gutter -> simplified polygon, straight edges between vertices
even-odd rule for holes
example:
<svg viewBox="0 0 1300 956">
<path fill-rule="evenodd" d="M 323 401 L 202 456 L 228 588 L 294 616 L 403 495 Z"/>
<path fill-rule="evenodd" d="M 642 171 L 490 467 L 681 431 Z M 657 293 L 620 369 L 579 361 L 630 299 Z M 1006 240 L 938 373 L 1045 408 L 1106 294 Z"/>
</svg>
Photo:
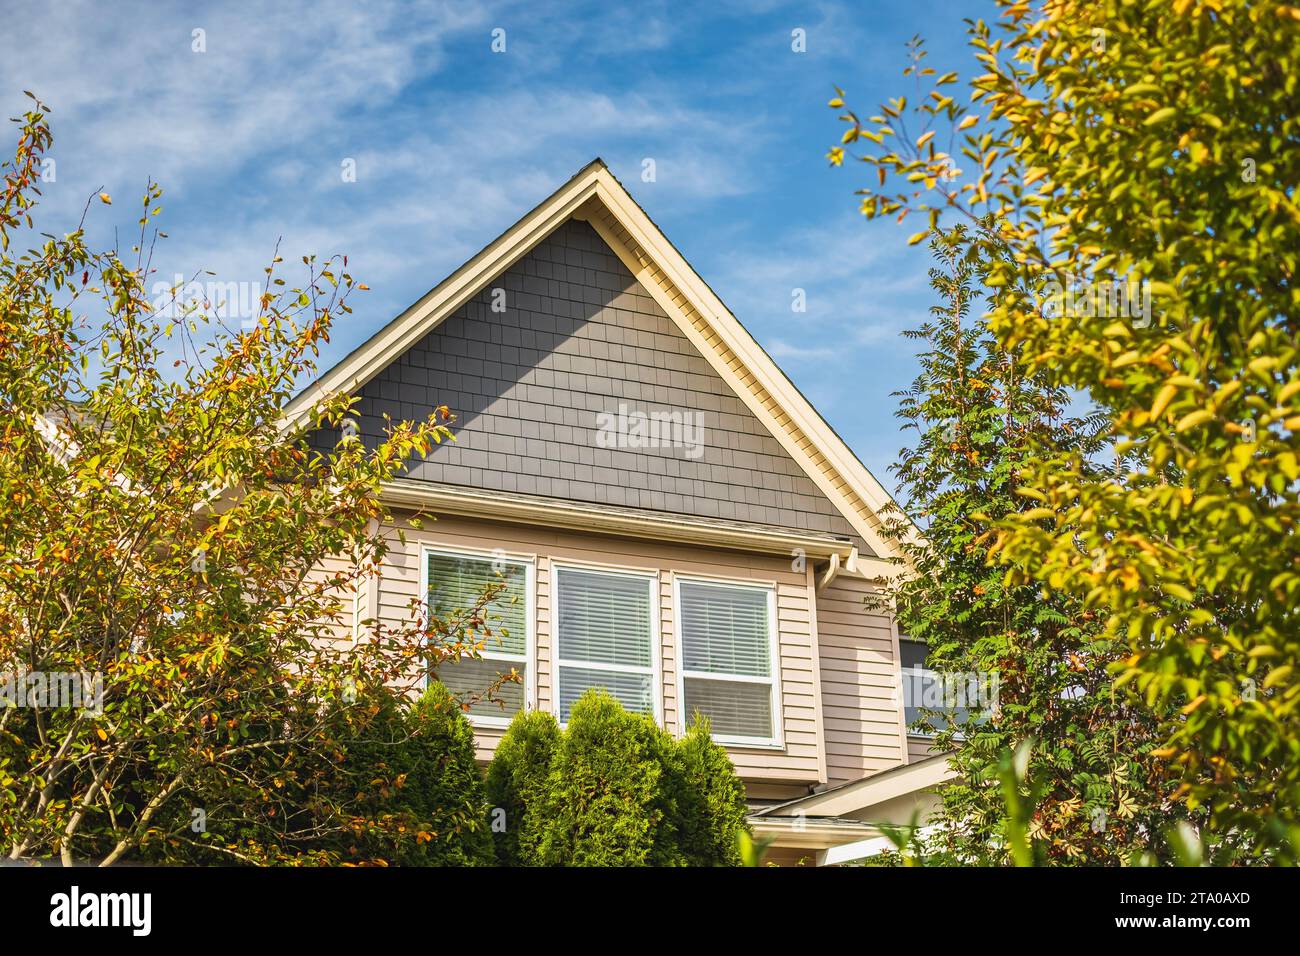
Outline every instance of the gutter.
<svg viewBox="0 0 1300 956">
<path fill-rule="evenodd" d="M 878 828 L 868 823 L 830 818 L 810 818 L 802 816 L 767 816 L 751 814 L 747 819 L 756 836 L 772 838 L 772 846 L 779 848 L 790 848 L 822 850 L 859 843 L 881 835 Z"/>
</svg>

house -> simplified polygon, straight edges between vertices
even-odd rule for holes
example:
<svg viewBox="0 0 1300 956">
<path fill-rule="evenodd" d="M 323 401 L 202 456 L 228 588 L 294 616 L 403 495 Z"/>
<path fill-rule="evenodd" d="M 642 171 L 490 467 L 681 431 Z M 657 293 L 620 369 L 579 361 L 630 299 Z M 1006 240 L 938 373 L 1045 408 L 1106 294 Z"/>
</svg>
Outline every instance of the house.
<svg viewBox="0 0 1300 956">
<path fill-rule="evenodd" d="M 293 422 L 324 394 L 356 394 L 361 438 L 378 438 L 385 419 L 419 419 L 443 403 L 456 414 L 456 442 L 440 445 L 383 489 L 396 524 L 389 561 L 355 596 L 355 618 L 394 621 L 408 614 L 413 597 L 454 608 L 502 573 L 507 588 L 496 606 L 510 635 L 482 655 L 439 670 L 452 689 L 483 688 L 500 669 L 518 669 L 525 681 L 507 688 L 505 708 L 484 703 L 471 709 L 480 756 L 488 759 L 514 709 L 549 708 L 563 721 L 579 694 L 596 685 L 677 733 L 696 709 L 706 713 L 748 789 L 756 833 L 773 839 L 770 860 L 840 862 L 864 855 L 880 843 L 874 821 L 907 819 L 947 777 L 947 762 L 907 734 L 900 686 L 901 640 L 891 615 L 867 604 L 899 554 L 879 528 L 889 495 L 760 347 L 604 165 L 597 159 L 301 394 L 288 411 Z M 406 520 L 419 509 L 439 520 L 414 528 Z"/>
</svg>

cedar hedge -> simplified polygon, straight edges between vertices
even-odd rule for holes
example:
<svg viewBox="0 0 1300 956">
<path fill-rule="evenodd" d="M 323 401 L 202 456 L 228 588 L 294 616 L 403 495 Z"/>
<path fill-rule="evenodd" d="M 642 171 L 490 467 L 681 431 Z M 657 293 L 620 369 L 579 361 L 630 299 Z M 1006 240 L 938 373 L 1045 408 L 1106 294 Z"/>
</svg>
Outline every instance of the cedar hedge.
<svg viewBox="0 0 1300 956">
<path fill-rule="evenodd" d="M 499 745 L 488 774 L 488 799 L 493 805 L 497 858 L 502 865 L 547 866 L 738 866 L 740 833 L 747 832 L 744 788 L 723 748 L 711 741 L 707 720 L 697 717 L 682 740 L 676 740 L 647 716 L 628 712 L 604 690 L 589 690 L 575 703 L 567 727 L 562 732 L 552 716 L 529 711 L 516 716 Z"/>
</svg>

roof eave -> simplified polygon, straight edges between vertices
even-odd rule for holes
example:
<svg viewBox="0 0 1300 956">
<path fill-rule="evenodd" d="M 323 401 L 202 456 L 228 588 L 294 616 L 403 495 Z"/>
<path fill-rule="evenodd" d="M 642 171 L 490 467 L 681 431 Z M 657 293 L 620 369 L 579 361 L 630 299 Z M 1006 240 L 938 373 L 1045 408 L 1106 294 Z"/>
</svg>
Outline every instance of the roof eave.
<svg viewBox="0 0 1300 956">
<path fill-rule="evenodd" d="M 396 479 L 382 484 L 380 498 L 386 505 L 482 519 L 559 528 L 571 530 L 760 553 L 788 555 L 801 551 L 810 560 L 825 560 L 836 554 L 843 562 L 851 559 L 857 550 L 850 541 L 786 529 L 751 525 L 737 522 L 709 521 L 669 513 L 627 508 L 611 508 L 537 496 L 507 495 L 456 486 L 441 485 L 412 479 Z"/>
</svg>

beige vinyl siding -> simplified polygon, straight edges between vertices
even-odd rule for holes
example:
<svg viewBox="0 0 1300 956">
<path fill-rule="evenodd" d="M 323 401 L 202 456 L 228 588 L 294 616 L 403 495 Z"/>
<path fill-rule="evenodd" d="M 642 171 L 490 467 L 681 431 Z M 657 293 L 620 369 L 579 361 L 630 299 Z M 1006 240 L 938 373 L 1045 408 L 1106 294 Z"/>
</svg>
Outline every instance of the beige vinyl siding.
<svg viewBox="0 0 1300 956">
<path fill-rule="evenodd" d="M 789 558 L 666 544 L 448 516 L 426 522 L 419 531 L 411 527 L 404 513 L 396 513 L 397 526 L 387 530 L 393 545 L 378 581 L 377 604 L 379 620 L 390 625 L 410 619 L 412 601 L 419 598 L 421 549 L 424 545 L 485 551 L 499 548 L 512 557 L 534 557 L 537 564 L 535 700 L 539 709 L 554 710 L 551 570 L 556 562 L 647 571 L 658 575 L 659 662 L 664 726 L 676 735 L 682 732 L 684 718 L 678 703 L 673 577 L 678 574 L 775 585 L 776 598 L 783 744 L 781 748 L 727 747 L 740 776 L 753 781 L 819 783 L 823 755 L 814 676 L 811 592 L 806 572 L 791 570 Z M 480 759 L 488 759 L 503 731 L 476 727 Z M 405 544 L 398 539 L 398 527 L 405 532 Z"/>
<path fill-rule="evenodd" d="M 933 742 L 931 738 L 913 734 L 909 734 L 907 738 L 907 748 L 910 762 L 921 760 L 934 755 L 939 752 L 932 747 Z"/>
<path fill-rule="evenodd" d="M 326 623 L 328 637 L 337 643 L 349 643 L 354 639 L 359 621 L 365 616 L 361 600 L 364 594 L 355 577 L 351 577 L 345 586 L 328 588 L 325 593 L 325 598 L 338 602 L 337 612 Z M 306 580 L 308 586 L 322 585 L 332 576 L 342 573 L 348 574 L 353 566 L 348 558 L 340 556 L 331 556 L 308 572 Z"/>
<path fill-rule="evenodd" d="M 678 733 L 687 723 L 689 716 L 681 714 L 677 694 L 677 669 L 673 579 L 671 573 L 659 572 L 658 577 L 659 612 L 660 664 L 664 687 L 663 708 L 664 725 Z"/>
<path fill-rule="evenodd" d="M 843 573 L 817 595 L 816 608 L 823 716 L 825 722 L 827 771 L 831 783 L 850 781 L 905 761 L 901 706 L 897 695 L 898 669 L 894 631 L 889 617 L 865 608 L 863 599 L 873 592 L 873 585 L 863 579 Z"/>
</svg>

